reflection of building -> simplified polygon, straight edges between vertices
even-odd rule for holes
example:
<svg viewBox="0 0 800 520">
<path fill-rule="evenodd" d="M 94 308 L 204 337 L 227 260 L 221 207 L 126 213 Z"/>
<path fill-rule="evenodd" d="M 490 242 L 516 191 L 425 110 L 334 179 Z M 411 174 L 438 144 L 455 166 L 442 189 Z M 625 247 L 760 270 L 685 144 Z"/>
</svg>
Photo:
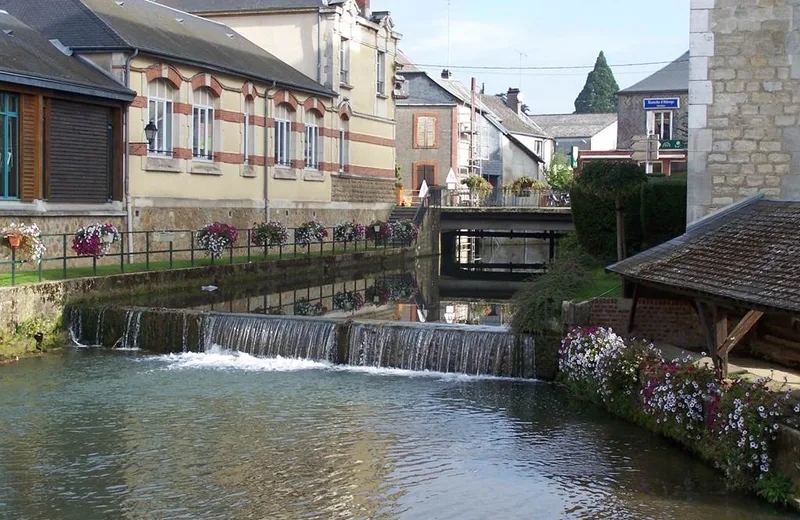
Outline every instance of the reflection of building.
<svg viewBox="0 0 800 520">
<path fill-rule="evenodd" d="M 613 151 L 579 151 L 579 166 L 586 161 L 609 161 L 634 160 L 645 164 L 644 158 L 634 156 L 635 140 L 657 135 L 660 145 L 658 159 L 647 164 L 648 173 L 660 174 L 685 173 L 687 168 L 688 122 L 689 52 L 650 76 L 630 87 L 622 90 L 618 94 L 618 118 L 617 149 Z"/>
</svg>

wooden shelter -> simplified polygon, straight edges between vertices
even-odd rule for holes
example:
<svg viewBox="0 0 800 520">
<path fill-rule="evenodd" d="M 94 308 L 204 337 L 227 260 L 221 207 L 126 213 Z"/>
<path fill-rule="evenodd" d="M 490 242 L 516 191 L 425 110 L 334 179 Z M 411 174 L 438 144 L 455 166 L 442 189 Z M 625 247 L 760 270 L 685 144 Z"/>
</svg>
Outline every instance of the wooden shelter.
<svg viewBox="0 0 800 520">
<path fill-rule="evenodd" d="M 796 318 L 800 317 L 800 201 L 766 200 L 761 194 L 702 219 L 690 226 L 684 235 L 608 267 L 608 271 L 620 274 L 624 280 L 634 286 L 634 298 L 629 322 L 632 327 L 639 297 L 646 291 L 661 293 L 671 298 L 686 299 L 693 304 L 703 328 L 708 350 L 720 378 L 727 377 L 728 355 L 766 315 L 773 320 L 771 328 L 780 328 L 776 323 L 789 323 L 791 328 L 797 325 Z M 787 351 L 796 346 L 790 340 L 780 340 Z M 737 324 L 729 328 L 730 318 Z"/>
</svg>

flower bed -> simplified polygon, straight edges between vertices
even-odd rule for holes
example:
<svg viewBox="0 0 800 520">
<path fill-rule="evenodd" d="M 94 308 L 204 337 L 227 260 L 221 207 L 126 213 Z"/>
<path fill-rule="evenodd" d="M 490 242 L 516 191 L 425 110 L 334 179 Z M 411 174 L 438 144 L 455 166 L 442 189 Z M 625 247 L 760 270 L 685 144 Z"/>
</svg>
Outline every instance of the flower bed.
<svg viewBox="0 0 800 520">
<path fill-rule="evenodd" d="M 286 245 L 288 242 L 289 233 L 285 226 L 279 222 L 272 221 L 268 223 L 264 222 L 254 224 L 251 240 L 254 245 L 261 247 L 270 247 Z"/>
<path fill-rule="evenodd" d="M 321 242 L 328 237 L 328 231 L 318 220 L 313 220 L 304 223 L 295 229 L 295 240 L 297 244 L 309 246 L 311 244 L 317 242 Z"/>
<path fill-rule="evenodd" d="M 608 328 L 573 329 L 564 339 L 559 354 L 560 378 L 573 394 L 599 403 L 611 411 L 681 443 L 710 461 L 724 472 L 732 486 L 752 490 L 775 502 L 784 502 L 790 496 L 775 489 L 785 489 L 786 477 L 775 473 L 773 464 L 774 446 L 779 423 L 797 427 L 799 407 L 792 409 L 786 404 L 790 394 L 779 395 L 769 391 L 766 386 L 768 378 L 751 382 L 739 379 L 716 382 L 713 370 L 707 366 L 697 367 L 691 358 L 666 360 L 651 345 L 623 340 Z"/>
<path fill-rule="evenodd" d="M 198 245 L 205 250 L 213 258 L 219 258 L 225 250 L 231 248 L 238 239 L 239 233 L 237 228 L 228 224 L 218 222 L 214 222 L 199 230 L 197 234 Z"/>
<path fill-rule="evenodd" d="M 366 233 L 366 229 L 364 225 L 353 220 L 352 222 L 341 222 L 334 227 L 334 240 L 342 242 L 352 242 L 365 239 Z"/>
<path fill-rule="evenodd" d="M 23 261 L 39 263 L 46 249 L 40 238 L 40 230 L 36 224 L 26 225 L 22 224 L 11 223 L 0 229 L 0 238 L 3 244 L 9 248 L 16 250 L 16 256 Z"/>
<path fill-rule="evenodd" d="M 334 309 L 346 311 L 348 312 L 360 310 L 364 305 L 364 297 L 360 292 L 354 291 L 339 291 L 333 297 L 333 305 Z"/>
<path fill-rule="evenodd" d="M 94 224 L 80 228 L 76 233 L 72 242 L 72 247 L 76 254 L 80 256 L 88 256 L 96 258 L 100 258 L 106 254 L 113 244 L 120 241 L 120 235 L 116 227 L 111 224 L 104 224 L 96 223 Z"/>
</svg>

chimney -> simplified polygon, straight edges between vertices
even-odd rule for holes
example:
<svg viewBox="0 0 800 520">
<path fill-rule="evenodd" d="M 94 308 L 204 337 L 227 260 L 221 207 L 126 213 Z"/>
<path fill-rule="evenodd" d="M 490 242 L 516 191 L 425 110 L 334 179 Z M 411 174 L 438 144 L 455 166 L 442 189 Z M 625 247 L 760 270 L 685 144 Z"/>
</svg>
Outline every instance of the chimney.
<svg viewBox="0 0 800 520">
<path fill-rule="evenodd" d="M 365 18 L 370 18 L 370 0 L 356 0 L 356 3 L 360 10 L 361 15 Z"/>
<path fill-rule="evenodd" d="M 506 105 L 517 114 L 521 114 L 521 108 L 523 104 L 524 97 L 520 90 L 516 88 L 509 88 L 506 99 Z"/>
<path fill-rule="evenodd" d="M 452 75 L 451 71 L 448 69 L 443 69 L 441 74 L 441 78 L 444 79 L 450 79 Z"/>
</svg>

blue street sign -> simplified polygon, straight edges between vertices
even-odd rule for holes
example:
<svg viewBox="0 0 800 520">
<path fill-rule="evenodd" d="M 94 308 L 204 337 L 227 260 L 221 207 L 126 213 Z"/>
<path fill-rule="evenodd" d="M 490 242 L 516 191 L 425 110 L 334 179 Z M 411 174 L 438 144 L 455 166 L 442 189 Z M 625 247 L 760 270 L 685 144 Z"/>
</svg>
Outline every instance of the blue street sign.
<svg viewBox="0 0 800 520">
<path fill-rule="evenodd" d="M 680 108 L 680 99 L 676 97 L 674 98 L 651 98 L 643 100 L 643 108 L 646 110 L 669 109 L 676 109 Z"/>
</svg>

